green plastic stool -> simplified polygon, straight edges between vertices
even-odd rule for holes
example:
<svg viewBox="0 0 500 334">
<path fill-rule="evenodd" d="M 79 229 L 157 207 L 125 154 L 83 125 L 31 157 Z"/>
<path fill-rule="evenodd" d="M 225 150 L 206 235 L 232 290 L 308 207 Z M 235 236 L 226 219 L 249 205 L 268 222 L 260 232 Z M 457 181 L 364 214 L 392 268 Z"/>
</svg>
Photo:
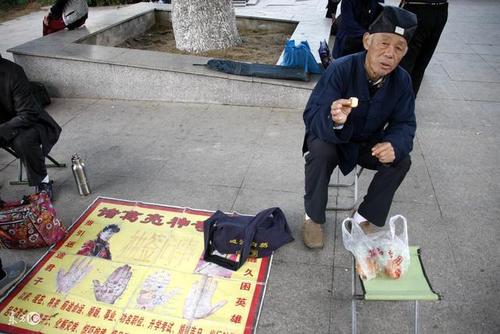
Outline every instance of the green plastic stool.
<svg viewBox="0 0 500 334">
<path fill-rule="evenodd" d="M 420 248 L 417 246 L 410 246 L 410 266 L 407 273 L 401 278 L 396 280 L 381 276 L 368 281 L 364 281 L 356 274 L 355 267 L 355 259 L 353 255 L 352 268 L 352 333 L 355 334 L 357 325 L 356 318 L 356 300 L 379 301 L 415 301 L 415 312 L 414 333 L 419 333 L 419 301 L 436 301 L 441 299 L 441 296 L 433 290 L 424 269 L 423 263 L 420 256 Z M 356 275 L 360 279 L 363 294 L 357 294 L 356 289 Z"/>
</svg>

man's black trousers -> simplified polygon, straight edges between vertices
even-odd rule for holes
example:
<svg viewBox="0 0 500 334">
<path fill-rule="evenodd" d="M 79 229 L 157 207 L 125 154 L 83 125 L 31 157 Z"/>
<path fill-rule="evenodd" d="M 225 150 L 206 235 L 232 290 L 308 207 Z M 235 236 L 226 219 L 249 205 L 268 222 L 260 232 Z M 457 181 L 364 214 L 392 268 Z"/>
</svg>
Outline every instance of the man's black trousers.
<svg viewBox="0 0 500 334">
<path fill-rule="evenodd" d="M 26 172 L 28 179 L 29 186 L 36 186 L 40 184 L 43 179 L 47 176 L 47 172 L 45 162 L 45 158 L 42 151 L 41 145 L 41 141 L 39 133 L 35 128 L 29 128 L 20 130 L 18 135 L 10 142 L 8 144 L 16 153 L 21 159 L 26 168 Z"/>
<path fill-rule="evenodd" d="M 359 153 L 358 164 L 366 169 L 378 170 L 369 186 L 368 191 L 358 209 L 358 213 L 379 227 L 384 225 L 395 193 L 410 168 L 411 162 L 409 155 L 396 164 L 384 165 L 371 155 L 371 149 L 375 143 L 361 143 L 359 147 Z M 328 199 L 328 186 L 332 173 L 339 162 L 339 157 L 336 144 L 328 143 L 312 135 L 308 135 L 306 140 L 309 151 L 305 156 L 305 193 L 304 200 L 306 213 L 314 222 L 322 224 L 326 221 L 325 212 Z"/>
<path fill-rule="evenodd" d="M 440 5 L 405 4 L 403 8 L 416 14 L 418 19 L 418 26 L 409 44 L 407 53 L 400 64 L 411 76 L 415 95 L 417 95 L 425 70 L 431 59 L 439 41 L 440 37 L 448 18 L 448 2 Z"/>
</svg>

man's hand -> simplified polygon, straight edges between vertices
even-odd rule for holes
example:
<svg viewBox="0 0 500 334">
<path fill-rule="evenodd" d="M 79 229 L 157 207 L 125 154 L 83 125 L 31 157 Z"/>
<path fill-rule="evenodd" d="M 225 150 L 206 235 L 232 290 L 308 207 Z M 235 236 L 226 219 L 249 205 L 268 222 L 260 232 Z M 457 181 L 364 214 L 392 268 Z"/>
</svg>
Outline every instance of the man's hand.
<svg viewBox="0 0 500 334">
<path fill-rule="evenodd" d="M 58 271 L 56 279 L 56 292 L 64 294 L 68 293 L 75 285 L 82 281 L 85 276 L 91 271 L 92 267 L 90 264 L 92 259 L 82 258 L 77 258 L 71 265 L 68 271 L 66 272 L 62 268 Z"/>
<path fill-rule="evenodd" d="M 93 280 L 94 290 L 94 294 L 97 301 L 100 301 L 105 303 L 112 304 L 120 297 L 126 288 L 132 275 L 131 267 L 128 265 L 123 265 L 115 270 L 107 279 L 102 285 L 98 280 Z"/>
<path fill-rule="evenodd" d="M 344 124 L 346 121 L 348 116 L 352 110 L 351 105 L 351 100 L 349 99 L 340 99 L 335 101 L 334 101 L 331 106 L 331 112 L 332 120 L 338 125 Z"/>
<path fill-rule="evenodd" d="M 391 143 L 389 142 L 383 142 L 377 144 L 373 146 L 371 150 L 372 152 L 372 156 L 374 156 L 382 163 L 392 163 L 395 159 L 395 152 L 393 147 Z"/>
</svg>

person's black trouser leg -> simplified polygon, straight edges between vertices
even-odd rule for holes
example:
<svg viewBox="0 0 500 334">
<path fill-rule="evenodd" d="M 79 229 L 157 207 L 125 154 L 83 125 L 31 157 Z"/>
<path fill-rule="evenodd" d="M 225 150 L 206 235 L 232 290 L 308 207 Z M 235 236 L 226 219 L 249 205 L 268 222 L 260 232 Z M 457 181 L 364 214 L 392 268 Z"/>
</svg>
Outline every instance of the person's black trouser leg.
<svg viewBox="0 0 500 334">
<path fill-rule="evenodd" d="M 41 142 L 39 133 L 35 128 L 22 129 L 9 145 L 22 160 L 26 169 L 29 186 L 38 186 L 47 174 L 45 159 L 41 147 Z"/>
<path fill-rule="evenodd" d="M 6 275 L 5 271 L 3 269 L 2 263 L 0 258 L 0 280 L 4 278 Z"/>
<path fill-rule="evenodd" d="M 448 13 L 448 4 L 438 5 L 416 5 L 406 4 L 403 8 L 416 14 L 418 19 L 418 26 L 409 44 L 407 53 L 400 64 L 411 75 L 414 92 L 417 96 L 425 70 L 431 59 L 439 41 L 442 32 L 447 21 Z"/>
<path fill-rule="evenodd" d="M 378 226 L 384 226 L 388 214 L 393 200 L 394 194 L 405 177 L 411 165 L 411 160 L 409 155 L 397 163 L 388 165 L 382 164 L 374 157 L 370 154 L 373 144 L 364 144 L 360 145 L 360 152 L 358 160 L 358 164 L 367 169 L 372 169 L 377 171 L 370 184 L 367 193 L 364 198 L 358 209 L 358 213 L 372 223 Z"/>
<path fill-rule="evenodd" d="M 377 171 L 369 186 L 368 191 L 359 207 L 357 212 L 377 226 L 384 226 L 395 193 L 411 166 L 411 160 L 409 156 L 405 158 L 396 164 L 384 165 L 371 155 L 371 147 L 376 143 L 362 143 L 360 147 L 358 162 L 360 166 Z M 304 204 L 306 213 L 314 222 L 322 224 L 327 220 L 325 214 L 328 198 L 328 186 L 332 172 L 338 164 L 339 160 L 337 149 L 337 145 L 326 142 L 309 134 L 306 140 L 309 152 L 305 157 L 305 189 Z"/>
<path fill-rule="evenodd" d="M 336 145 L 324 141 L 309 134 L 306 139 L 309 152 L 305 157 L 305 190 L 304 201 L 305 211 L 310 218 L 316 223 L 323 224 L 326 220 L 325 212 L 328 199 L 328 186 L 332 172 L 338 164 L 338 157 Z"/>
</svg>

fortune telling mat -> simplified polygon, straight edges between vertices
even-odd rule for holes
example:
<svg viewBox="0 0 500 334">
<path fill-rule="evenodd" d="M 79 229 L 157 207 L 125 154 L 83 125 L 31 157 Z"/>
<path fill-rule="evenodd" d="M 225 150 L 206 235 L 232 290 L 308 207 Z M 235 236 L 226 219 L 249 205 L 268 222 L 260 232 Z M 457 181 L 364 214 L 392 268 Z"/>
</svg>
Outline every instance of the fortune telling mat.
<svg viewBox="0 0 500 334">
<path fill-rule="evenodd" d="M 271 258 L 256 259 L 251 257 L 236 273 L 203 260 L 203 222 L 213 212 L 105 198 L 98 198 L 71 227 L 66 238 L 49 250 L 30 272 L 0 304 L 0 332 L 15 333 L 81 333 L 118 334 L 131 333 L 219 334 L 254 333 L 266 285 Z"/>
</svg>

